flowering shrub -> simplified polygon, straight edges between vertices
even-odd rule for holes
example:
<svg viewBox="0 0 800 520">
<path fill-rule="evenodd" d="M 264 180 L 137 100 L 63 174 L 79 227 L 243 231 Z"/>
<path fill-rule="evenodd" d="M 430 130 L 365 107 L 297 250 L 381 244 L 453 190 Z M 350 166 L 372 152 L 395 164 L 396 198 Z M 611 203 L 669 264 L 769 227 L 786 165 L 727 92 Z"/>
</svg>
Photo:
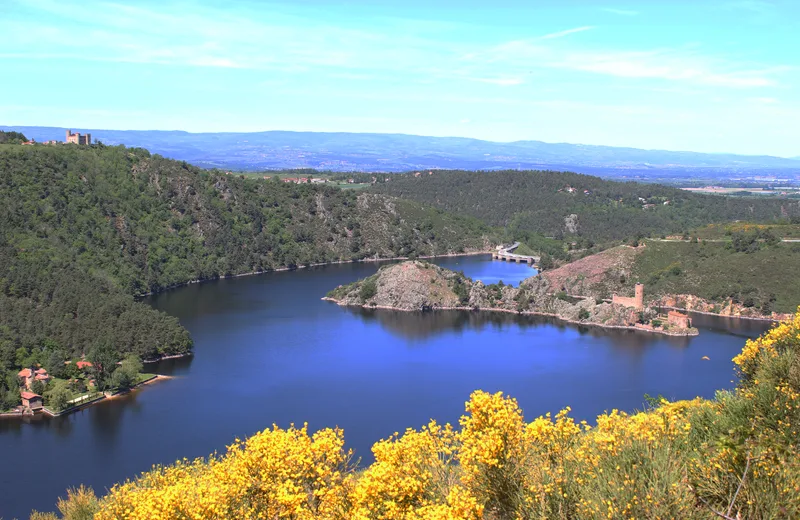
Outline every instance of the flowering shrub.
<svg viewBox="0 0 800 520">
<path fill-rule="evenodd" d="M 287 430 L 275 428 L 260 433 L 243 442 L 236 440 L 224 457 L 212 457 L 207 460 L 180 461 L 170 467 L 156 467 L 135 481 L 115 486 L 104 500 L 95 518 L 99 520 L 123 519 L 134 520 L 160 518 L 204 519 L 209 518 L 257 518 L 326 519 L 347 518 L 350 477 L 349 453 L 343 449 L 344 440 L 341 430 L 324 429 L 310 436 L 305 426 L 299 429 L 292 427 Z"/>
<path fill-rule="evenodd" d="M 503 519 L 800 518 L 800 327 L 800 310 L 792 321 L 779 325 L 756 340 L 750 340 L 734 360 L 744 378 L 735 392 L 720 392 L 715 400 L 663 402 L 649 411 L 631 415 L 615 410 L 598 417 L 595 425 L 574 422 L 567 409 L 526 422 L 516 400 L 499 393 L 473 392 L 458 430 L 432 421 L 419 431 L 411 429 L 374 444 L 375 462 L 360 473 L 353 467 L 340 430 L 325 429 L 310 435 L 306 427 L 266 430 L 245 441 L 235 441 L 225 455 L 159 467 L 114 488 L 99 502 L 88 489 L 74 490 L 58 506 L 65 519 L 133 520 L 156 518 L 203 519 L 244 518 L 285 519 L 360 519 L 456 520 Z M 56 515 L 36 513 L 30 518 L 51 519 Z"/>
</svg>

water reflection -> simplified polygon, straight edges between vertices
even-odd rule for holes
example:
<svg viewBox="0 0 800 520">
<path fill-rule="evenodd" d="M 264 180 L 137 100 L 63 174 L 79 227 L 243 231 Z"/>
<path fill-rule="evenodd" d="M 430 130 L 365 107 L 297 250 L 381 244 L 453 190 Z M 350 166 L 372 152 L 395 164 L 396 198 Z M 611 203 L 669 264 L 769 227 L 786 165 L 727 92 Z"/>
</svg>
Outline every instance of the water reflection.
<svg viewBox="0 0 800 520">
<path fill-rule="evenodd" d="M 384 329 L 401 338 L 416 340 L 421 340 L 455 332 L 478 331 L 488 327 L 498 330 L 514 325 L 524 330 L 545 327 L 554 327 L 561 331 L 576 331 L 578 335 L 599 338 L 612 339 L 614 347 L 634 352 L 656 342 L 665 342 L 677 348 L 687 347 L 691 341 L 690 337 L 656 335 L 642 331 L 622 329 L 612 329 L 594 326 L 583 326 L 567 323 L 554 317 L 523 315 L 502 312 L 445 310 L 433 311 L 397 311 L 382 309 L 371 309 L 352 306 L 344 308 L 351 314 L 357 317 L 364 323 L 376 322 Z"/>
<path fill-rule="evenodd" d="M 723 317 L 693 312 L 689 312 L 694 326 L 700 328 L 710 330 L 721 333 L 746 338 L 754 338 L 759 336 L 770 328 L 774 326 L 772 322 L 733 317 Z"/>
<path fill-rule="evenodd" d="M 149 363 L 144 366 L 145 372 L 154 373 L 161 375 L 177 376 L 187 374 L 190 372 L 190 368 L 194 360 L 194 355 L 176 358 L 166 359 L 153 363 Z"/>
</svg>

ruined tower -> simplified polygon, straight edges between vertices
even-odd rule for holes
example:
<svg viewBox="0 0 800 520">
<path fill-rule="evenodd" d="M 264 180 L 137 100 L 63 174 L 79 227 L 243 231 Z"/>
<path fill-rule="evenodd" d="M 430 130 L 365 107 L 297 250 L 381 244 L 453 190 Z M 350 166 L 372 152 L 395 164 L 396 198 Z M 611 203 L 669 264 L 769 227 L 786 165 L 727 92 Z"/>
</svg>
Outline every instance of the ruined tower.
<svg viewBox="0 0 800 520">
<path fill-rule="evenodd" d="M 644 307 L 643 298 L 644 300 L 644 285 L 641 283 L 635 283 L 635 290 L 634 305 L 637 310 L 642 310 Z"/>
</svg>

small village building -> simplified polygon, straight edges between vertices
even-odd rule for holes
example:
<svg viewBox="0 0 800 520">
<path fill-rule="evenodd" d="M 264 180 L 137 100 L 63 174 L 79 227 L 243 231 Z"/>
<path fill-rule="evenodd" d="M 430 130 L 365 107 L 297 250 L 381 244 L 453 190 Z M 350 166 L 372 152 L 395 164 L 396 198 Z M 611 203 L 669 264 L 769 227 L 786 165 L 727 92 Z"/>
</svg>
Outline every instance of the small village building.
<svg viewBox="0 0 800 520">
<path fill-rule="evenodd" d="M 32 382 L 34 375 L 33 371 L 29 368 L 25 368 L 20 370 L 18 374 L 19 381 L 21 386 L 28 388 Z"/>
<path fill-rule="evenodd" d="M 35 374 L 34 379 L 40 381 L 47 383 L 51 378 L 48 373 L 46 369 L 42 368 L 35 370 Z"/>
<path fill-rule="evenodd" d="M 77 368 L 81 370 L 88 368 L 90 368 L 93 366 L 91 362 L 85 361 L 77 361 L 76 364 Z"/>
<path fill-rule="evenodd" d="M 23 407 L 27 408 L 35 412 L 40 411 L 43 407 L 43 400 L 41 396 L 37 394 L 26 391 L 22 391 L 21 394 L 22 403 Z"/>
</svg>

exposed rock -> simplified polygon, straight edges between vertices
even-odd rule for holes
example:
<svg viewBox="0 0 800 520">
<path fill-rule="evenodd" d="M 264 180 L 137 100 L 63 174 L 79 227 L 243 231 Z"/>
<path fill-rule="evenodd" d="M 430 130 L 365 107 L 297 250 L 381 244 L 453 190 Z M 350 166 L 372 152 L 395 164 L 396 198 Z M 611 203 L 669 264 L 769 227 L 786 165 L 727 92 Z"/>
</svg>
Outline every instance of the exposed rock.
<svg viewBox="0 0 800 520">
<path fill-rule="evenodd" d="M 578 232 L 578 226 L 579 228 L 578 219 L 578 214 L 569 214 L 565 219 L 565 230 L 569 233 L 574 234 Z"/>
<path fill-rule="evenodd" d="M 629 291 L 633 284 L 628 283 L 637 254 L 645 249 L 643 245 L 637 248 L 622 245 L 612 248 L 567 264 L 559 268 L 543 272 L 542 277 L 548 280 L 553 287 L 555 291 L 563 291 L 567 294 L 597 298 L 610 298 L 613 292 L 623 293 Z"/>
<path fill-rule="evenodd" d="M 762 319 L 774 321 L 784 321 L 790 319 L 793 315 L 774 312 L 764 315 L 758 308 L 752 307 L 745 307 L 743 304 L 735 302 L 730 299 L 724 302 L 712 302 L 694 295 L 686 294 L 678 294 L 676 295 L 664 295 L 657 298 L 652 302 L 652 305 L 665 308 L 673 308 L 697 312 L 713 314 L 728 317 L 741 317 L 753 319 Z"/>
<path fill-rule="evenodd" d="M 527 279 L 517 288 L 506 285 L 493 284 L 488 286 L 479 281 L 474 281 L 462 275 L 423 261 L 408 261 L 383 267 L 375 275 L 346 286 L 340 286 L 330 292 L 326 298 L 339 304 L 410 311 L 444 309 L 485 310 L 554 316 L 571 322 L 610 327 L 643 328 L 637 321 L 642 317 L 639 312 L 623 306 L 588 298 L 578 298 L 559 293 L 554 294 L 548 278 L 537 276 Z M 694 334 L 697 330 L 667 331 L 650 327 L 645 330 L 673 334 Z M 657 313 L 648 309 L 644 313 L 645 319 L 654 319 Z"/>
</svg>

